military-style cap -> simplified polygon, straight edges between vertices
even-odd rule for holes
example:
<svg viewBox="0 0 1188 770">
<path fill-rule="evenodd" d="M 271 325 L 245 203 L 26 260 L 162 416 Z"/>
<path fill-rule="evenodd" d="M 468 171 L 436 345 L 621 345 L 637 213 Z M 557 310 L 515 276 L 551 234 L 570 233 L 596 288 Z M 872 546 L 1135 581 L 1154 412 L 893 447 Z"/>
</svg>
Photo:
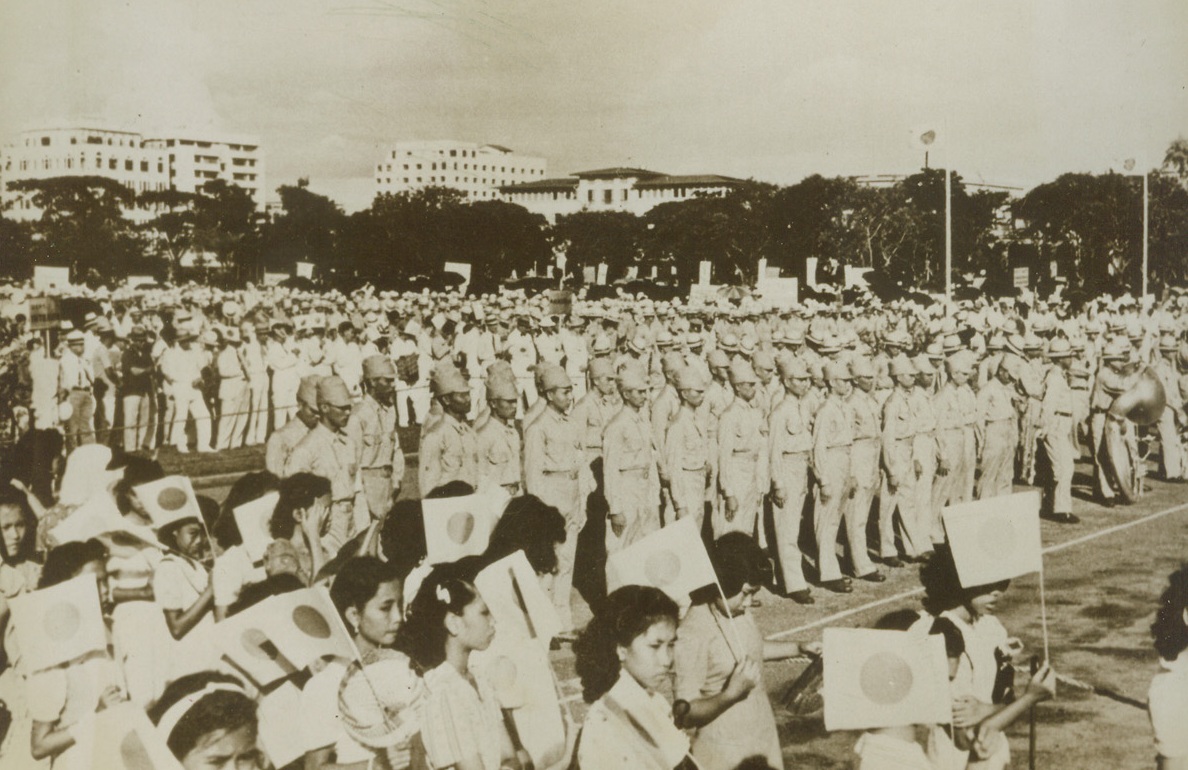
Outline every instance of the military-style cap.
<svg viewBox="0 0 1188 770">
<path fill-rule="evenodd" d="M 613 364 L 609 358 L 595 358 L 590 361 L 588 365 L 588 373 L 591 378 L 595 378 L 615 375 Z"/>
<path fill-rule="evenodd" d="M 732 384 L 751 383 L 756 383 L 758 379 L 750 362 L 743 359 L 736 359 L 731 363 L 730 368 L 729 379 Z"/>
<path fill-rule="evenodd" d="M 540 379 L 542 390 L 546 392 L 555 389 L 572 387 L 572 383 L 564 368 L 556 364 L 546 366 L 540 373 Z"/>
<path fill-rule="evenodd" d="M 675 372 L 685 366 L 685 362 L 683 356 L 678 351 L 668 351 L 663 356 L 661 360 L 661 370 L 666 374 Z"/>
<path fill-rule="evenodd" d="M 1121 338 L 1115 338 L 1106 345 L 1102 353 L 1102 361 L 1117 360 L 1127 360 L 1130 356 L 1130 346 L 1126 340 Z"/>
<path fill-rule="evenodd" d="M 514 380 L 502 376 L 490 377 L 486 384 L 486 394 L 488 400 L 518 400 L 519 395 Z"/>
<path fill-rule="evenodd" d="M 332 375 L 321 378 L 317 385 L 317 400 L 319 404 L 326 404 L 339 407 L 348 406 L 352 403 L 351 395 L 344 381 L 336 375 Z"/>
<path fill-rule="evenodd" d="M 68 344 L 73 343 L 80 343 L 85 342 L 85 334 L 81 331 L 76 329 L 69 332 L 65 337 L 65 339 Z"/>
<path fill-rule="evenodd" d="M 1051 359 L 1065 358 L 1073 356 L 1070 343 L 1065 339 L 1061 337 L 1052 339 L 1046 356 Z"/>
<path fill-rule="evenodd" d="M 936 374 L 936 370 L 927 354 L 922 354 L 915 357 L 913 363 L 918 374 L 932 375 Z"/>
<path fill-rule="evenodd" d="M 948 358 L 945 364 L 948 372 L 971 372 L 974 368 L 976 364 L 976 356 L 970 351 L 962 349 L 958 351 Z"/>
<path fill-rule="evenodd" d="M 299 384 L 297 395 L 298 402 L 312 407 L 316 407 L 318 395 L 317 394 L 318 385 L 323 376 L 319 375 L 309 375 L 302 378 Z"/>
<path fill-rule="evenodd" d="M 710 351 L 707 357 L 707 363 L 712 368 L 716 368 L 729 366 L 730 362 L 729 356 L 724 350 L 715 348 L 714 350 Z"/>
<path fill-rule="evenodd" d="M 872 378 L 876 376 L 876 371 L 871 361 L 864 357 L 857 357 L 851 363 L 851 373 L 854 378 L 862 377 L 867 378 Z"/>
<path fill-rule="evenodd" d="M 647 377 L 639 366 L 628 365 L 621 368 L 616 377 L 616 383 L 620 389 L 630 389 L 634 390 L 641 389 L 646 390 L 648 387 Z"/>
<path fill-rule="evenodd" d="M 449 395 L 454 393 L 469 392 L 469 385 L 466 379 L 457 368 L 451 364 L 445 363 L 434 369 L 431 378 L 431 383 L 435 394 L 439 396 Z"/>
<path fill-rule="evenodd" d="M 675 385 L 678 391 L 691 390 L 704 390 L 707 385 L 700 370 L 696 367 L 691 366 L 687 366 L 677 371 L 675 379 Z"/>
<path fill-rule="evenodd" d="M 389 357 L 377 354 L 366 357 L 363 362 L 363 376 L 368 379 L 392 378 L 396 377 L 397 373 L 396 367 Z"/>
<path fill-rule="evenodd" d="M 910 359 L 904 355 L 898 355 L 891 360 L 889 366 L 889 371 L 892 376 L 915 376 L 916 370 Z"/>
<path fill-rule="evenodd" d="M 851 373 L 849 368 L 845 363 L 834 361 L 830 361 L 825 365 L 824 374 L 827 381 L 838 380 L 848 380 L 852 379 Z"/>
<path fill-rule="evenodd" d="M 779 374 L 782 378 L 803 379 L 810 379 L 810 373 L 808 368 L 804 361 L 798 357 L 792 356 L 781 357 L 778 363 Z"/>
</svg>

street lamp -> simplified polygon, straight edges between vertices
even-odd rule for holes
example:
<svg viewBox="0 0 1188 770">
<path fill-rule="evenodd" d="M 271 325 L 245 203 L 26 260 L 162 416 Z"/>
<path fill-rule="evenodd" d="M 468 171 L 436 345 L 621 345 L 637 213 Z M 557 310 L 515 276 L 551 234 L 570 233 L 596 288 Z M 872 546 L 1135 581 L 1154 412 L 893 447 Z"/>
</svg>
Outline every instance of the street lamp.
<svg viewBox="0 0 1188 770">
<path fill-rule="evenodd" d="M 1146 297 L 1148 290 L 1149 233 L 1149 173 L 1145 170 L 1141 173 L 1142 179 L 1143 204 L 1142 215 L 1142 270 L 1140 299 Z M 1138 164 L 1135 158 L 1128 158 L 1123 163 L 1124 175 L 1134 176 L 1134 170 Z"/>
</svg>

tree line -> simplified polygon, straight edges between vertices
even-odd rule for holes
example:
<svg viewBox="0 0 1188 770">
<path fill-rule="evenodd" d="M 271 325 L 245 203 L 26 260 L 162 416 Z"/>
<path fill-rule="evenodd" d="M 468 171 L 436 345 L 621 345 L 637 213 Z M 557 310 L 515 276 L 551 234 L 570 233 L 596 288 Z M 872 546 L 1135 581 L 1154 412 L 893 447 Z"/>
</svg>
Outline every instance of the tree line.
<svg viewBox="0 0 1188 770">
<path fill-rule="evenodd" d="M 568 276 L 580 284 L 584 268 L 606 264 L 608 281 L 653 272 L 678 285 L 696 282 L 700 261 L 712 263 L 715 283 L 752 283 L 759 258 L 786 274 L 803 277 L 809 257 L 829 276 L 845 265 L 874 268 L 889 280 L 930 291 L 944 286 L 944 171 L 926 169 L 889 184 L 873 187 L 849 178 L 812 176 L 788 187 L 747 181 L 728 194 L 662 203 L 641 216 L 625 212 L 580 212 L 549 221 L 503 200 L 468 203 L 460 192 L 441 187 L 377 196 L 367 209 L 348 215 L 333 201 L 308 189 L 305 182 L 278 188 L 282 210 L 272 217 L 257 211 L 246 191 L 218 179 L 197 192 L 157 191 L 136 195 L 115 181 L 100 177 L 67 177 L 9 182 L 9 188 L 26 194 L 43 214 L 29 223 L 0 217 L 0 276 L 21 280 L 38 264 L 70 266 L 73 281 L 114 284 L 129 275 L 150 275 L 161 281 L 194 279 L 231 286 L 261 280 L 264 272 L 291 272 L 296 261 L 313 263 L 315 282 L 347 288 L 368 282 L 381 289 L 433 284 L 447 262 L 470 263 L 472 290 L 489 291 L 511 275 L 542 274 L 563 253 Z M 1005 192 L 975 188 L 951 171 L 954 280 L 980 277 L 1009 293 L 1011 268 L 1028 267 L 1043 292 L 1060 276 L 1072 291 L 1096 293 L 1139 290 L 1143 241 L 1142 178 L 1117 174 L 1064 174 L 1013 199 Z M 1170 145 L 1162 172 L 1149 174 L 1149 258 L 1151 286 L 1183 283 L 1188 266 L 1188 142 L 1178 140 Z"/>
</svg>

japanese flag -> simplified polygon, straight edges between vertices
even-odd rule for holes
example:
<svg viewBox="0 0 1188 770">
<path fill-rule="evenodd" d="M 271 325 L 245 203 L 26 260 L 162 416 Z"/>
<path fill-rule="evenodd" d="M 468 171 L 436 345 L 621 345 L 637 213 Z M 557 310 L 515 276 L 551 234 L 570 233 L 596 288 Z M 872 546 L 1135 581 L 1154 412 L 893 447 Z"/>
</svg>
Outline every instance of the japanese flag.
<svg viewBox="0 0 1188 770">
<path fill-rule="evenodd" d="M 1042 547 L 1040 533 L 1040 492 L 1029 491 L 945 507 L 942 516 L 945 529 L 961 584 L 966 588 L 989 584 L 1042 570 Z"/>
<path fill-rule="evenodd" d="M 75 728 L 72 733 L 75 737 L 80 759 L 85 758 L 78 766 L 116 770 L 180 770 L 181 766 L 166 744 L 166 740 L 151 723 L 144 710 L 128 702 L 96 712 L 85 729 Z"/>
<path fill-rule="evenodd" d="M 482 570 L 475 579 L 475 585 L 495 618 L 499 636 L 520 641 L 530 639 L 546 645 L 562 631 L 562 624 L 554 606 L 547 596 L 523 551 L 517 551 Z"/>
<path fill-rule="evenodd" d="M 81 542 L 94 538 L 103 538 L 118 533 L 141 543 L 164 549 L 150 529 L 129 523 L 119 511 L 113 499 L 108 494 L 98 494 L 92 496 L 72 512 L 60 523 L 49 532 L 51 542 L 59 545 L 70 542 Z"/>
<path fill-rule="evenodd" d="M 300 717 L 302 706 L 302 691 L 290 681 L 285 682 L 261 697 L 258 707 L 258 724 L 259 740 L 262 749 L 275 768 L 284 768 L 305 754 L 305 737 L 302 731 L 303 721 Z"/>
<path fill-rule="evenodd" d="M 76 659 L 88 653 L 107 650 L 107 636 L 95 574 L 86 573 L 57 585 L 21 595 L 10 600 L 13 629 L 29 672 L 37 671 Z"/>
<path fill-rule="evenodd" d="M 510 711 L 522 744 L 534 761 L 535 767 L 550 767 L 562 760 L 566 747 L 566 729 L 546 647 L 536 645 L 526 645 L 500 627 L 489 649 L 472 654 L 471 661 L 477 676 L 481 677 L 491 685 L 502 708 Z"/>
<path fill-rule="evenodd" d="M 485 494 L 473 494 L 468 496 L 423 500 L 422 505 L 427 551 L 427 563 L 431 565 L 452 562 L 467 556 L 481 554 L 487 547 L 492 529 L 502 509 L 503 499 Z"/>
<path fill-rule="evenodd" d="M 214 625 L 213 633 L 215 644 L 221 653 L 262 688 L 294 673 L 300 669 L 281 654 L 271 637 L 272 615 L 267 612 L 268 599 Z"/>
<path fill-rule="evenodd" d="M 947 660 L 942 636 L 903 631 L 841 628 L 826 628 L 823 637 L 823 690 L 825 726 L 827 730 L 858 730 L 916 724 L 947 724 L 952 720 Z"/>
<path fill-rule="evenodd" d="M 300 669 L 325 656 L 335 656 L 352 660 L 358 658 L 358 652 L 352 639 L 343 624 L 325 586 L 317 586 L 274 596 L 262 602 L 267 619 L 269 635 L 282 655 L 296 667 Z"/>
<path fill-rule="evenodd" d="M 269 528 L 272 514 L 279 499 L 279 492 L 270 492 L 261 497 L 236 507 L 232 512 L 240 533 L 244 548 L 253 563 L 263 559 L 268 545 L 273 539 Z"/>
<path fill-rule="evenodd" d="M 679 603 L 685 603 L 692 591 L 716 582 L 716 577 L 706 549 L 698 533 L 696 520 L 692 517 L 686 517 L 650 534 L 608 558 L 606 567 L 608 591 L 612 591 L 624 585 L 644 585 L 659 588 Z"/>
<path fill-rule="evenodd" d="M 199 522 L 203 521 L 198 503 L 189 478 L 182 476 L 169 476 L 159 480 L 139 485 L 133 488 L 134 494 L 148 513 L 154 528 L 158 530 L 174 522 L 188 518 L 196 518 Z"/>
</svg>

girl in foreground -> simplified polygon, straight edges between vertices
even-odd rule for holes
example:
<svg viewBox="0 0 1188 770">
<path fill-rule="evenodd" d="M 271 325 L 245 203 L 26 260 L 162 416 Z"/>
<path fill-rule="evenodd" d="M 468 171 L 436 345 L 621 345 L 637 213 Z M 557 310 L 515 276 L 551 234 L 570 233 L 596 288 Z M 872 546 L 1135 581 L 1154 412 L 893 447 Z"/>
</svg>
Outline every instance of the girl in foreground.
<svg viewBox="0 0 1188 770">
<path fill-rule="evenodd" d="M 522 767 L 491 685 L 469 672 L 470 653 L 488 648 L 494 636 L 494 624 L 487 606 L 472 583 L 451 575 L 447 568 L 436 568 L 424 581 L 412 603 L 407 621 L 401 631 L 399 644 L 422 670 L 428 693 L 423 716 L 422 737 L 430 765 L 437 770 L 496 770 Z"/>
<path fill-rule="evenodd" d="M 673 652 L 678 620 L 678 606 L 657 588 L 628 585 L 613 591 L 574 644 L 576 670 L 582 682 L 584 699 L 591 704 L 577 743 L 577 764 L 584 770 L 669 770 L 692 765 L 687 758 L 689 747 L 687 736 L 674 725 L 671 706 L 658 691 L 667 685 L 673 671 Z"/>
<path fill-rule="evenodd" d="M 237 770 L 255 770 L 265 768 L 267 764 L 257 744 L 258 723 L 255 703 L 244 691 L 242 683 L 232 677 L 214 672 L 200 672 L 180 678 L 168 685 L 159 701 L 147 712 L 184 770 L 208 770 L 212 768 L 233 768 Z"/>
<path fill-rule="evenodd" d="M 1160 598 L 1160 605 L 1151 631 L 1163 671 L 1153 678 L 1149 691 L 1149 713 L 1154 731 L 1158 770 L 1188 770 L 1188 732 L 1184 728 L 1188 721 L 1188 647 L 1188 565 L 1171 574 L 1168 586 Z"/>
</svg>

